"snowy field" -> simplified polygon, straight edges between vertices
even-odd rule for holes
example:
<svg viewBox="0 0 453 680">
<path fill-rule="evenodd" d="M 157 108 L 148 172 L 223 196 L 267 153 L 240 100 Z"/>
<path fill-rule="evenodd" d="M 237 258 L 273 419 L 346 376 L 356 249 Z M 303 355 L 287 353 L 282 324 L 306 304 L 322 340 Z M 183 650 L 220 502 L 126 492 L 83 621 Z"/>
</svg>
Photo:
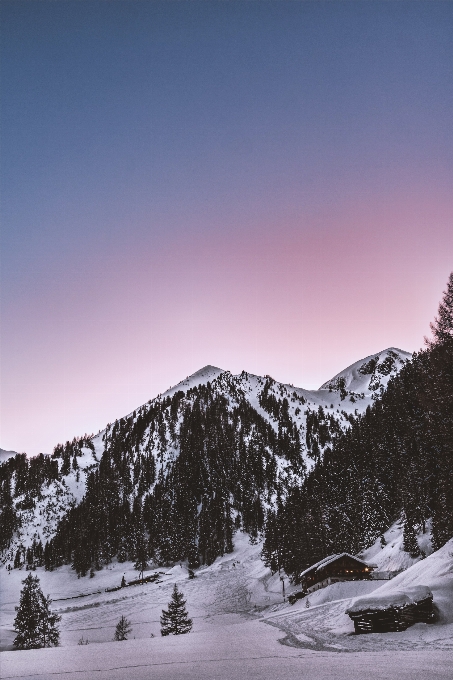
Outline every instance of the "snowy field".
<svg viewBox="0 0 453 680">
<path fill-rule="evenodd" d="M 161 574 L 157 582 L 106 593 L 104 588 L 119 585 L 124 572 L 127 581 L 138 577 L 131 564 L 114 563 L 91 578 L 79 578 L 67 566 L 51 573 L 37 569 L 44 593 L 49 593 L 54 601 L 52 607 L 62 615 L 60 648 L 12 652 L 14 610 L 26 572 L 15 570 L 9 574 L 1 568 L 1 643 L 3 651 L 0 657 L 1 678 L 54 678 L 88 680 L 92 678 L 145 678 L 180 679 L 311 678 L 322 679 L 389 678 L 451 678 L 453 665 L 453 540 L 436 553 L 414 565 L 391 581 L 337 583 L 296 602 L 293 606 L 283 602 L 281 584 L 278 575 L 272 576 L 259 559 L 261 545 L 251 545 L 244 534 L 235 536 L 235 552 L 198 571 L 195 579 L 189 581 L 186 567 L 178 565 Z M 378 590 L 382 594 L 403 586 L 428 585 L 440 610 L 435 624 L 418 624 L 401 633 L 354 635 L 352 622 L 344 612 L 355 598 Z M 161 638 L 159 621 L 160 611 L 168 605 L 174 582 L 178 584 L 187 599 L 187 609 L 194 622 L 192 633 L 184 636 Z M 122 614 L 131 620 L 133 629 L 129 641 L 112 642 L 115 625 Z M 82 637 L 90 643 L 84 647 L 77 644 Z M 293 590 L 285 580 L 287 592 Z"/>
<path fill-rule="evenodd" d="M 250 680 L 254 678 L 265 680 L 305 678 L 320 680 L 362 680 L 366 678 L 417 680 L 422 678 L 443 679 L 451 678 L 452 654 L 444 651 L 400 651 L 344 654 L 303 650 L 278 644 L 279 631 L 256 621 L 219 627 L 215 630 L 188 634 L 184 636 L 106 643 L 99 645 L 5 653 L 2 657 L 2 679 L 19 678 L 39 679 L 48 678 L 64 678 L 70 680 L 101 678 L 140 680 L 155 678 L 162 680 Z"/>
</svg>

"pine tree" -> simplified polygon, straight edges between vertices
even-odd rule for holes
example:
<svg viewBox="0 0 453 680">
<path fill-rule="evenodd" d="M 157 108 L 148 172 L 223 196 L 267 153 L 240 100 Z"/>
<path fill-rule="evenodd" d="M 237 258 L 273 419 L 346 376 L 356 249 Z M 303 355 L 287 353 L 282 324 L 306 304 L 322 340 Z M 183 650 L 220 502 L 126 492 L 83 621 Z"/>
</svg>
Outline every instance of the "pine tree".
<svg viewBox="0 0 453 680">
<path fill-rule="evenodd" d="M 437 344 L 442 344 L 453 339 L 453 271 L 449 277 L 446 290 L 443 294 L 443 298 L 438 307 L 438 315 L 430 325 L 433 336 L 433 340 L 425 339 L 427 345 L 431 348 Z"/>
<path fill-rule="evenodd" d="M 127 618 L 122 615 L 119 621 L 116 626 L 114 637 L 114 641 L 122 641 L 127 640 L 127 636 L 129 635 L 132 630 L 131 622 Z"/>
<path fill-rule="evenodd" d="M 21 592 L 20 603 L 16 609 L 17 613 L 14 623 L 14 628 L 17 634 L 13 642 L 14 646 L 20 649 L 31 649 L 44 647 L 57 646 L 59 642 L 59 631 L 57 624 L 62 618 L 50 610 L 51 599 L 43 595 L 38 577 L 30 574 L 21 582 L 25 585 Z"/>
<path fill-rule="evenodd" d="M 179 591 L 175 583 L 171 601 L 169 601 L 168 610 L 162 610 L 162 615 L 160 619 L 161 623 L 161 636 L 184 634 L 190 632 L 192 625 L 192 620 L 188 617 L 188 613 L 185 607 L 186 602 L 183 598 L 183 593 Z"/>
<path fill-rule="evenodd" d="M 133 567 L 140 572 L 140 576 L 143 580 L 143 571 L 147 568 L 148 564 L 148 557 L 147 544 L 145 536 L 143 531 L 139 530 L 137 533 L 136 546 L 136 561 Z"/>
<path fill-rule="evenodd" d="M 403 534 L 403 547 L 404 551 L 409 553 L 413 558 L 420 556 L 421 552 L 418 544 L 414 527 L 413 522 L 406 517 L 404 525 Z"/>
</svg>

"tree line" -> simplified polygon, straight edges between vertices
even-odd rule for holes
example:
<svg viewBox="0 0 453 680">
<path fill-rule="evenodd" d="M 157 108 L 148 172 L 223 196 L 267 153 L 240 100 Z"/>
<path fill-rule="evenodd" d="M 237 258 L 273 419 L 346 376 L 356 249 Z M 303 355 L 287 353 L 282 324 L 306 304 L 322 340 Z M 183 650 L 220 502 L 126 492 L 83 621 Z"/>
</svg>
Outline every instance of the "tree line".
<svg viewBox="0 0 453 680">
<path fill-rule="evenodd" d="M 432 335 L 425 349 L 417 353 L 389 383 L 386 391 L 364 414 L 355 418 L 350 428 L 335 439 L 300 486 L 296 486 L 267 514 L 263 558 L 273 570 L 282 568 L 296 580 L 299 572 L 327 555 L 345 551 L 356 554 L 368 547 L 400 516 L 404 523 L 404 548 L 414 556 L 420 555 L 416 535 L 416 531 L 425 531 L 427 520 L 432 519 L 433 547 L 437 549 L 453 536 L 453 310 L 453 274 L 451 274 L 437 317 L 431 325 Z"/>
</svg>

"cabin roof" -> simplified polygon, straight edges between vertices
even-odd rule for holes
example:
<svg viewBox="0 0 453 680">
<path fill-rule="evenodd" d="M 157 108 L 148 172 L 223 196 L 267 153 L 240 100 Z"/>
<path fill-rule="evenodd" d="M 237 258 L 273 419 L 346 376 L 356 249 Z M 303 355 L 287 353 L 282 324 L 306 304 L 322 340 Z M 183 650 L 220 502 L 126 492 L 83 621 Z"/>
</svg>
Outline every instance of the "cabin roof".
<svg viewBox="0 0 453 680">
<path fill-rule="evenodd" d="M 410 605 L 415 605 L 427 599 L 432 599 L 433 595 L 429 588 L 425 586 L 414 586 L 403 589 L 387 589 L 384 593 L 366 596 L 356 599 L 346 611 L 349 614 L 356 614 L 367 611 L 380 611 L 392 608 L 398 608 Z"/>
<path fill-rule="evenodd" d="M 357 557 L 345 552 L 344 553 L 336 554 L 327 557 L 303 571 L 299 576 L 303 576 L 313 571 L 318 571 L 326 566 L 331 563 L 343 557 L 348 557 L 366 566 L 371 568 L 375 568 L 375 565 L 371 565 Z"/>
</svg>

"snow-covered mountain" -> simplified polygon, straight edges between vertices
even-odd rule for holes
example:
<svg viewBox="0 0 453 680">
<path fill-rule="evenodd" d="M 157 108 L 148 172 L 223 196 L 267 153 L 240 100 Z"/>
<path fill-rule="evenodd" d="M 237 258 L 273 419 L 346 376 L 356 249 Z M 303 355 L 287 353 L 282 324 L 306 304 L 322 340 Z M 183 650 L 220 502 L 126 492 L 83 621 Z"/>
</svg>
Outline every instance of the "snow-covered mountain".
<svg viewBox="0 0 453 680">
<path fill-rule="evenodd" d="M 0 464 L 17 455 L 17 451 L 5 450 L 1 448 L 0 449 Z"/>
<path fill-rule="evenodd" d="M 132 619 L 134 639 L 121 644 L 121 669 L 137 667 L 135 642 L 147 650 L 140 662 L 144 677 L 149 671 L 149 657 L 160 670 L 177 656 L 181 665 L 198 638 L 203 660 L 218 651 L 219 640 L 234 640 L 234 659 L 241 644 L 252 645 L 255 665 L 258 647 L 266 655 L 270 644 L 280 666 L 291 662 L 278 649 L 311 660 L 314 651 L 337 652 L 320 656 L 340 658 L 339 652 L 392 650 L 392 663 L 401 650 L 412 650 L 405 662 L 415 654 L 442 655 L 451 650 L 452 611 L 452 540 L 439 544 L 439 515 L 410 515 L 425 508 L 407 502 L 412 483 L 416 499 L 425 468 L 412 468 L 404 480 L 405 505 L 391 497 L 383 479 L 399 480 L 400 475 L 385 472 L 393 441 L 400 445 L 391 455 L 406 468 L 408 448 L 394 424 L 402 423 L 410 431 L 397 409 L 414 403 L 413 393 L 434 378 L 427 369 L 428 382 L 417 381 L 416 362 L 425 366 L 426 357 L 414 358 L 387 390 L 389 378 L 397 375 L 409 355 L 393 348 L 351 365 L 314 392 L 279 383 L 268 376 L 236 375 L 209 365 L 92 437 L 86 436 L 56 447 L 52 456 L 9 458 L 0 468 L 3 518 L 21 521 L 2 557 L 12 566 L 13 559 L 21 569 L 1 569 L 1 648 L 12 649 L 14 609 L 27 564 L 31 564 L 60 614 L 65 667 L 90 675 L 90 668 L 109 668 L 114 625 L 122 614 Z M 272 551 L 276 533 L 268 518 L 278 518 L 277 552 L 281 550 L 284 538 L 287 564 L 295 550 L 311 550 L 307 529 L 324 530 L 326 555 L 338 550 L 326 532 L 336 531 L 340 541 L 358 510 L 357 534 L 369 536 L 353 551 L 376 565 L 379 578 L 388 578 L 388 572 L 402 572 L 393 579 L 335 583 L 290 604 L 283 597 L 301 588 L 286 578 L 296 570 L 275 569 L 264 554 Z M 417 624 L 401 634 L 356 636 L 346 611 L 356 597 L 385 597 L 413 585 L 430 588 L 438 617 L 434 625 Z M 169 600 L 174 582 L 182 588 L 195 624 L 189 645 L 165 647 L 167 639 L 159 637 L 159 613 Z M 5 658 L 12 675 L 29 669 L 28 654 L 6 652 Z M 58 668 L 62 658 L 58 649 L 41 651 L 44 672 Z M 142 556 L 147 559 L 149 579 L 141 586 L 135 585 Z M 285 631 L 279 645 L 266 634 L 266 630 Z M 263 512 L 268 512 L 264 536 L 261 530 Z M 77 647 L 77 641 L 89 639 L 93 645 Z M 444 677 L 449 677 L 448 660 L 443 660 Z M 417 660 L 404 677 L 414 677 Z M 228 651 L 222 648 L 222 664 L 227 664 Z M 389 408 L 393 412 L 389 428 L 385 416 Z M 353 419 L 374 403 L 364 418 Z M 382 508 L 390 510 L 374 525 Z M 94 580 L 77 577 L 89 571 Z M 123 575 L 129 587 L 119 588 Z M 363 459 L 358 445 L 366 447 Z M 197 577 L 191 578 L 191 561 Z M 356 653 L 342 656 L 354 660 Z"/>
<path fill-rule="evenodd" d="M 319 390 L 326 390 L 331 389 L 340 390 L 342 389 L 352 393 L 367 394 L 371 394 L 375 396 L 385 389 L 390 379 L 398 373 L 405 361 L 411 358 L 412 355 L 397 348 L 390 348 L 379 353 L 367 357 L 353 364 L 342 371 L 321 386 Z"/>
<path fill-rule="evenodd" d="M 10 479 L 16 520 L 11 539 L 4 543 L 2 561 L 12 564 L 18 550 L 22 550 L 22 561 L 27 562 L 27 549 L 34 544 L 44 544 L 55 536 L 59 525 L 71 509 L 79 506 L 86 494 L 88 478 L 104 473 L 105 463 L 119 466 L 115 474 L 123 477 L 116 491 L 127 496 L 131 508 L 136 498 L 142 506 L 147 495 L 156 493 L 156 488 L 170 496 L 165 480 L 176 474 L 181 450 L 184 458 L 200 455 L 204 463 L 192 463 L 210 489 L 197 489 L 198 520 L 204 508 L 219 498 L 219 484 L 229 496 L 236 524 L 254 533 L 262 529 L 263 512 L 275 502 L 277 491 L 284 494 L 286 488 L 298 484 L 339 435 L 349 427 L 355 415 L 363 413 L 410 357 L 407 352 L 390 348 L 355 363 L 322 385 L 319 390 L 307 390 L 278 382 L 269 376 L 262 377 L 244 372 L 237 375 L 213 366 L 206 366 L 126 416 L 110 424 L 96 436 L 80 438 L 56 447 L 52 456 L 42 456 L 28 461 L 22 455 L 20 464 L 2 466 L 4 479 Z M 230 470 L 222 481 L 212 471 L 215 466 Z M 244 489 L 243 478 L 248 480 Z"/>
</svg>

